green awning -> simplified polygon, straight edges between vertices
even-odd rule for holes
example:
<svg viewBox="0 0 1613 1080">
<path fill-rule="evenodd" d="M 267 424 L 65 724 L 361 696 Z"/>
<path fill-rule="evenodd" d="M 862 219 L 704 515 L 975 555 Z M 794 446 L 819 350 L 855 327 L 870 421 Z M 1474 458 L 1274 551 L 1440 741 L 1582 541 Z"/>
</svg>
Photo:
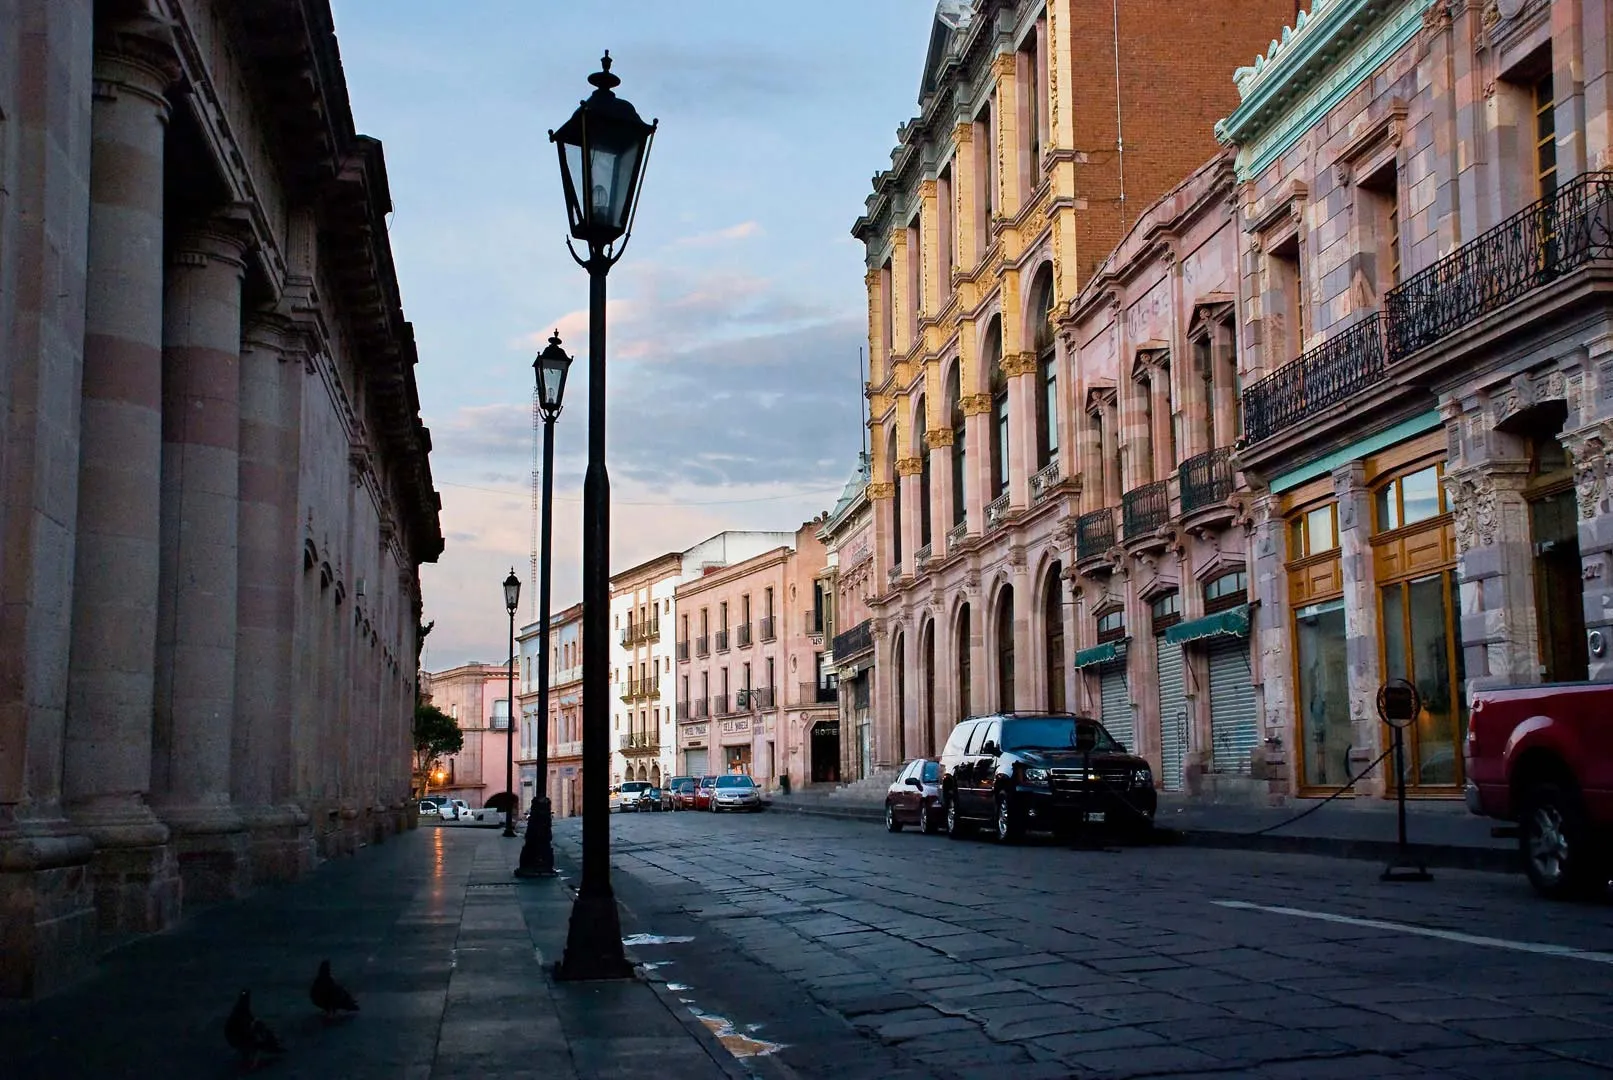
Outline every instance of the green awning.
<svg viewBox="0 0 1613 1080">
<path fill-rule="evenodd" d="M 1178 624 L 1166 630 L 1165 639 L 1168 644 L 1176 645 L 1220 635 L 1247 637 L 1250 628 L 1249 605 L 1245 604 L 1208 616 Z"/>
<path fill-rule="evenodd" d="M 1074 660 L 1074 668 L 1079 669 L 1094 665 L 1113 661 L 1118 658 L 1118 646 L 1121 642 L 1110 642 L 1091 648 L 1077 651 Z"/>
</svg>

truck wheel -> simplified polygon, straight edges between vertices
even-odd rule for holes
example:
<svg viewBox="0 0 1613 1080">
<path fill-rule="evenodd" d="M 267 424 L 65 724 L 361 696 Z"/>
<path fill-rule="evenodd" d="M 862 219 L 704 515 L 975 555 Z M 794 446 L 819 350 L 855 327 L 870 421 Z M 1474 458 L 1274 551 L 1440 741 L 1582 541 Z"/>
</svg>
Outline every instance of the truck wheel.
<svg viewBox="0 0 1613 1080">
<path fill-rule="evenodd" d="M 944 802 L 945 828 L 948 836 L 953 839 L 963 839 L 967 830 L 967 826 L 959 813 L 955 796 L 945 796 Z"/>
<path fill-rule="evenodd" d="M 1529 788 L 1523 797 L 1519 841 L 1527 875 L 1538 892 L 1555 900 L 1585 896 L 1598 885 L 1596 867 L 1599 863 L 1577 794 L 1555 783 L 1541 783 Z"/>
<path fill-rule="evenodd" d="M 1000 791 L 996 796 L 995 812 L 996 839 L 1002 844 L 1017 844 L 1024 838 L 1024 824 L 1021 809 L 1015 805 L 1008 791 Z"/>
</svg>

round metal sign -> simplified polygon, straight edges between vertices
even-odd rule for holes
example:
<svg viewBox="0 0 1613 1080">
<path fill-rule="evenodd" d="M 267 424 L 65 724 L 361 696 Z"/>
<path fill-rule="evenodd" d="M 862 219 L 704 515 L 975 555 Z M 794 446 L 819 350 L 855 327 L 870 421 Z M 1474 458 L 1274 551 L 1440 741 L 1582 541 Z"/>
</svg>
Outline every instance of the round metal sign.
<svg viewBox="0 0 1613 1080">
<path fill-rule="evenodd" d="M 1411 682 L 1397 678 L 1384 683 L 1378 691 L 1376 701 L 1378 714 L 1383 721 L 1394 727 L 1403 729 L 1411 724 L 1421 711 L 1422 704 L 1419 692 Z"/>
</svg>

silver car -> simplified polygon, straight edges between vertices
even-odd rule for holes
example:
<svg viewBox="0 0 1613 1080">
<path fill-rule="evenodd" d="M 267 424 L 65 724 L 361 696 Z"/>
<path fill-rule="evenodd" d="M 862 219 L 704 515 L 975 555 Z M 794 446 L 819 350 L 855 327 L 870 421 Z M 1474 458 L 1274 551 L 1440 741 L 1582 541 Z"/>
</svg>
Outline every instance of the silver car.
<svg viewBox="0 0 1613 1080">
<path fill-rule="evenodd" d="M 710 803 L 711 812 L 734 811 L 760 811 L 763 807 L 760 789 L 748 774 L 731 774 L 717 777 Z"/>
</svg>

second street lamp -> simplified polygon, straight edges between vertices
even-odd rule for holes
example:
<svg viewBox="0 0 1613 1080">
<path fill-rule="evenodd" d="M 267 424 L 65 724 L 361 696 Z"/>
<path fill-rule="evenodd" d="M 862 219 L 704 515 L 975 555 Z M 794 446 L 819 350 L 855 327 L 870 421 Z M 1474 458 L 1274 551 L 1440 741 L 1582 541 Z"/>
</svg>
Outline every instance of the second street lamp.
<svg viewBox="0 0 1613 1080">
<path fill-rule="evenodd" d="M 568 980 L 626 978 L 633 973 L 622 946 L 619 914 L 610 879 L 609 758 L 610 718 L 609 559 L 609 482 L 605 459 L 606 397 L 606 278 L 611 266 L 621 257 L 631 231 L 643 169 L 657 125 L 642 121 L 633 106 L 612 93 L 621 80 L 612 74 L 608 51 L 602 60 L 602 70 L 588 77 L 594 91 L 550 138 L 557 146 L 571 237 L 587 245 L 587 260 L 571 252 L 590 277 L 590 326 L 588 366 L 588 458 L 583 501 L 583 866 L 557 977 Z"/>
<path fill-rule="evenodd" d="M 515 615 L 519 602 L 520 582 L 512 569 L 503 583 L 503 590 L 510 621 L 509 638 L 509 663 L 507 671 L 507 772 L 505 796 L 505 824 L 502 836 L 512 837 L 516 835 L 513 824 L 516 799 L 513 790 L 513 741 L 515 710 L 514 675 L 516 660 L 515 633 Z"/>
<path fill-rule="evenodd" d="M 563 351 L 557 329 L 542 354 L 533 362 L 539 408 L 543 421 L 542 494 L 541 498 L 542 524 L 540 547 L 538 679 L 537 694 L 539 709 L 536 758 L 537 789 L 530 807 L 526 835 L 516 877 L 549 877 L 555 873 L 552 843 L 552 817 L 547 785 L 549 721 L 549 641 L 551 590 L 551 554 L 553 493 L 554 423 L 561 411 L 566 380 L 572 359 Z"/>
</svg>

